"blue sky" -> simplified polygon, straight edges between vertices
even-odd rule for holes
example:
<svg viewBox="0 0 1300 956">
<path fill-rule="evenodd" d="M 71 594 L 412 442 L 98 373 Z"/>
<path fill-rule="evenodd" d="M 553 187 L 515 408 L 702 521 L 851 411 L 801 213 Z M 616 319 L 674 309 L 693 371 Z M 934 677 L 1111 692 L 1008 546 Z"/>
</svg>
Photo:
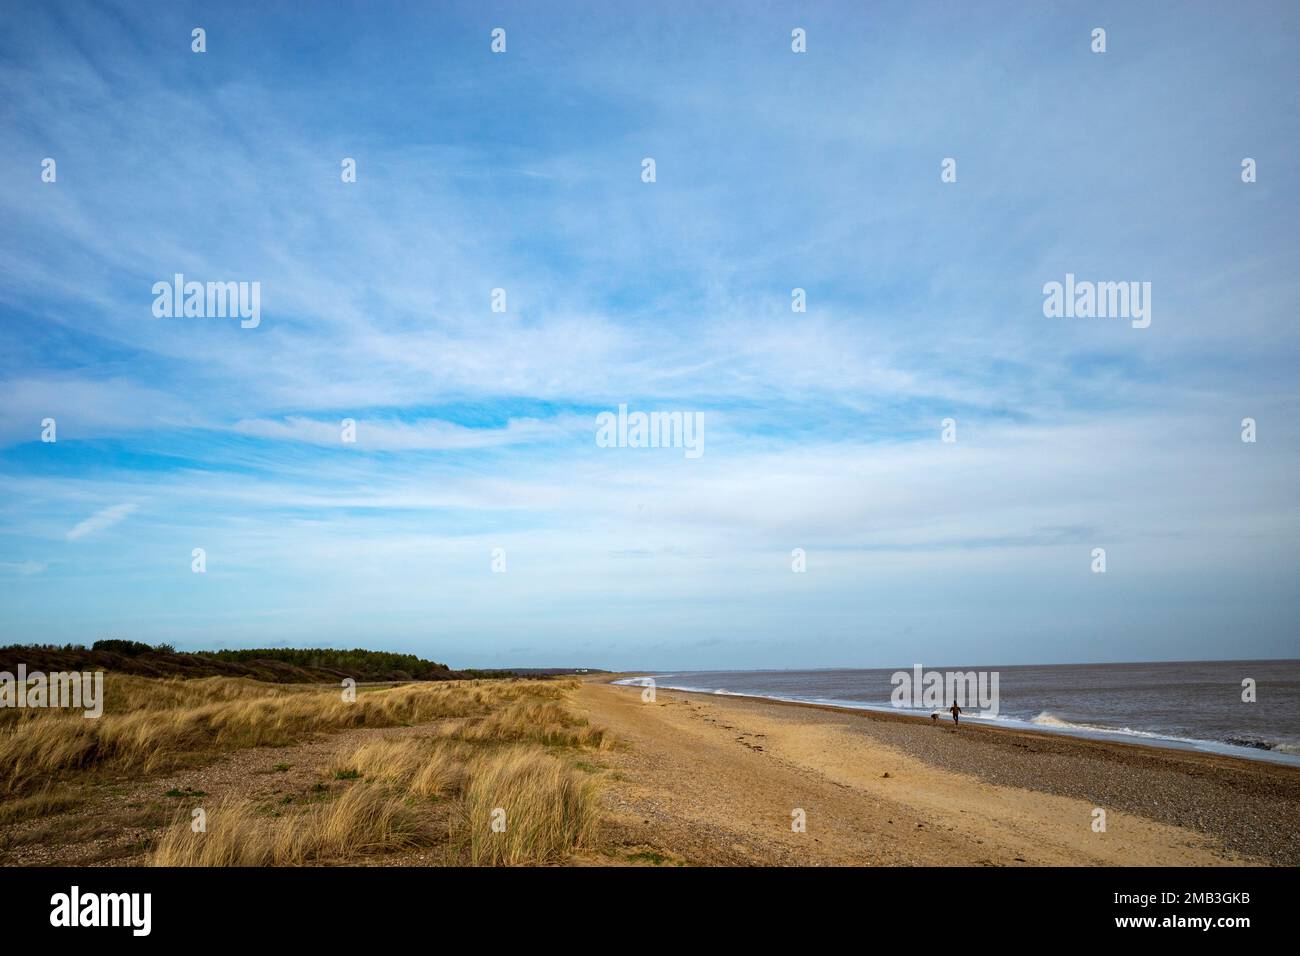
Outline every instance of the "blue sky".
<svg viewBox="0 0 1300 956">
<path fill-rule="evenodd" d="M 340 645 L 410 650 L 456 666 L 561 665 L 655 669 L 1039 662 L 1296 656 L 1298 611 L 1297 410 L 1297 9 L 1293 3 L 1193 4 L 330 4 L 306 16 L 293 4 L 54 4 L 7 4 L 0 13 L 0 642 L 171 641 L 181 648 Z M 1043 285 L 1070 272 L 1086 280 L 1152 282 L 1152 323 L 1043 317 Z M 179 272 L 196 281 L 259 281 L 263 320 L 254 330 L 226 318 L 154 318 L 152 284 Z M 619 407 L 703 412 L 706 453 L 595 446 L 595 415 Z M 357 420 L 357 443 L 339 442 L 340 419 Z M 507 53 L 489 52 L 492 28 L 507 30 Z M 792 28 L 807 30 L 807 54 L 790 52 Z M 357 183 L 340 182 L 342 158 L 357 159 Z M 1242 418 L 1258 420 L 1258 442 L 1240 441 Z M 957 159 L 957 183 L 939 182 L 944 157 Z M 1242 157 L 1258 161 L 1258 182 L 1241 182 Z M 207 30 L 207 53 L 190 52 L 193 27 Z M 807 289 L 807 313 L 790 311 L 793 287 Z M 1107 549 L 1107 573 L 1090 572 L 1094 547 Z M 207 573 L 191 573 L 192 548 L 206 549 Z M 507 290 L 507 313 L 490 310 L 491 289 Z M 791 572 L 791 549 L 806 549 L 807 573 Z M 39 440 L 44 418 L 57 419 L 58 442 Z M 656 159 L 657 182 L 641 182 L 642 158 Z M 1107 53 L 1089 50 L 1097 26 L 1107 29 Z M 57 182 L 41 182 L 43 158 L 57 160 Z M 946 417 L 957 420 L 957 442 L 939 441 Z M 505 549 L 506 573 L 491 571 L 492 549 Z"/>
</svg>

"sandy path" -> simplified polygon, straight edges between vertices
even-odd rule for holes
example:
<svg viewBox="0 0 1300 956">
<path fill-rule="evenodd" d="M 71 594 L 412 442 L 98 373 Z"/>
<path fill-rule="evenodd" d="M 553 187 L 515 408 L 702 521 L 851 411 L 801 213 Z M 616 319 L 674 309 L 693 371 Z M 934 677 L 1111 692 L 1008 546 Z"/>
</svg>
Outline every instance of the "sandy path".
<svg viewBox="0 0 1300 956">
<path fill-rule="evenodd" d="M 584 684 L 573 705 L 593 722 L 608 727 L 631 747 L 603 757 L 606 781 L 607 838 L 629 857 L 652 847 L 672 861 L 698 864 L 1005 865 L 1210 865 L 1243 862 L 1203 834 L 1108 809 L 1104 834 L 1092 831 L 1094 805 L 1083 800 L 991 783 L 928 764 L 856 731 L 852 723 L 861 717 L 824 712 L 783 713 L 780 706 L 659 690 L 655 704 L 643 703 L 639 689 L 595 682 Z M 792 811 L 806 811 L 807 832 L 792 832 Z"/>
</svg>

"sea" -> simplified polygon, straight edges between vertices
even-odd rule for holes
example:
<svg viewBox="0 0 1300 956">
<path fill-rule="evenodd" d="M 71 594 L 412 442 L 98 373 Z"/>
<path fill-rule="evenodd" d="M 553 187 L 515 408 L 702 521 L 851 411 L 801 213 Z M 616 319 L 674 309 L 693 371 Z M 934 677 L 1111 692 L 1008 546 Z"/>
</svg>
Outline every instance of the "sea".
<svg viewBox="0 0 1300 956">
<path fill-rule="evenodd" d="M 973 696 L 961 719 L 1008 727 L 1021 727 L 1052 733 L 1194 750 L 1300 765 L 1300 660 L 1267 660 L 995 666 L 925 666 L 923 671 L 978 673 L 997 676 L 997 715 L 981 709 Z M 739 695 L 892 712 L 947 715 L 945 707 L 918 698 L 899 708 L 892 701 L 899 683 L 890 678 L 905 672 L 912 687 L 913 665 L 878 669 L 758 670 L 651 672 L 617 682 L 636 685 L 651 677 L 658 687 L 706 693 Z"/>
</svg>

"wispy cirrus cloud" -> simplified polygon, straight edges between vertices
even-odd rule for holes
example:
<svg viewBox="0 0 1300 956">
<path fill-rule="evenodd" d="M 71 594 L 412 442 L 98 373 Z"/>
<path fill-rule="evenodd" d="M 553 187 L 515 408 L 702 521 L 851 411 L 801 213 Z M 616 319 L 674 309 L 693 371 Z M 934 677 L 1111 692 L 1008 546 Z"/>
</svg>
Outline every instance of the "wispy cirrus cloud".
<svg viewBox="0 0 1300 956">
<path fill-rule="evenodd" d="M 350 419 L 349 442 L 367 450 L 468 450 L 534 443 L 590 433 L 589 418 L 567 416 L 550 420 L 512 419 L 502 428 L 473 428 L 442 420 L 401 421 L 381 418 Z M 280 420 L 257 419 L 239 421 L 230 428 L 235 432 L 274 440 L 300 442 L 329 447 L 342 445 L 345 428 L 342 420 L 322 420 L 297 416 L 290 416 Z"/>
<path fill-rule="evenodd" d="M 125 503 L 106 507 L 80 522 L 67 532 L 65 536 L 68 541 L 78 540 L 104 531 L 116 525 L 138 509 L 138 505 L 134 503 Z"/>
</svg>

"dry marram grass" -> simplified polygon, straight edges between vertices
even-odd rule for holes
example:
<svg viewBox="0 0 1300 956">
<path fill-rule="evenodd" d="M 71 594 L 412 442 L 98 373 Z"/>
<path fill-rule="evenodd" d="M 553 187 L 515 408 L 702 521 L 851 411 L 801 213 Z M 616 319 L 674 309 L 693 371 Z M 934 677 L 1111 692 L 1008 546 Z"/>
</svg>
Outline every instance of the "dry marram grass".
<svg viewBox="0 0 1300 956">
<path fill-rule="evenodd" d="M 345 702 L 337 688 L 272 686 L 245 679 L 158 680 L 111 675 L 105 690 L 106 713 L 94 720 L 60 711 L 25 711 L 0 723 L 0 793 L 19 793 L 62 772 L 102 766 L 150 773 L 185 763 L 206 752 L 291 744 L 310 734 L 359 727 L 382 727 L 418 724 L 444 718 L 490 718 L 495 710 L 523 697 L 556 701 L 565 694 L 566 682 L 498 682 L 474 681 L 409 685 L 360 692 L 354 702 Z"/>
<path fill-rule="evenodd" d="M 364 719 L 344 725 L 435 722 L 425 735 L 368 741 L 327 768 L 335 778 L 354 781 L 329 802 L 279 811 L 245 799 L 223 799 L 206 816 L 206 830 L 195 833 L 189 819 L 178 820 L 158 843 L 152 862 L 165 866 L 267 866 L 311 864 L 441 845 L 443 861 L 482 865 L 556 864 L 590 842 L 598 813 L 594 782 L 548 752 L 611 747 L 609 735 L 568 711 L 563 702 L 576 685 L 571 682 L 537 681 L 406 687 L 369 693 Z M 262 735 L 292 734 L 341 724 L 333 703 L 316 695 L 274 695 L 269 712 L 239 720 L 241 745 Z M 206 702 L 193 709 L 180 700 L 171 710 L 183 716 L 215 705 Z M 249 702 L 234 694 L 225 706 L 240 709 Z"/>
</svg>

